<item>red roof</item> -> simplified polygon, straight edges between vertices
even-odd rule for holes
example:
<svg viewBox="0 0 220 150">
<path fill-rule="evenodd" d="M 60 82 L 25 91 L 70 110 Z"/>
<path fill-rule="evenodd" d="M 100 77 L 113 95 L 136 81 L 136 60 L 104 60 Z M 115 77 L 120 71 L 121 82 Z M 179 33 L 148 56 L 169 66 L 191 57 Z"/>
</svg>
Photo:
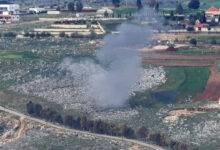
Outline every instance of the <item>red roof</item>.
<svg viewBox="0 0 220 150">
<path fill-rule="evenodd" d="M 0 15 L 0 18 L 11 18 L 11 16 L 9 15 Z"/>
<path fill-rule="evenodd" d="M 213 12 L 220 11 L 220 9 L 219 9 L 214 6 L 213 6 L 208 10 L 206 11 L 209 12 Z"/>
<path fill-rule="evenodd" d="M 199 28 L 208 27 L 210 25 L 208 24 L 196 24 L 195 27 Z"/>
</svg>

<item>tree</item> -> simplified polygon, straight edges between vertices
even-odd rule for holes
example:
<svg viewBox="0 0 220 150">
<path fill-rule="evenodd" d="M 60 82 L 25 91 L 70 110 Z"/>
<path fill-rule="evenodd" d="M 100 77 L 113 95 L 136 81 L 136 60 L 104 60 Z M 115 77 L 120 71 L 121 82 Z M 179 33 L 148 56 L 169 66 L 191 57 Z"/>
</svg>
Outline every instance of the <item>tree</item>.
<svg viewBox="0 0 220 150">
<path fill-rule="evenodd" d="M 150 6 L 148 7 L 154 8 L 156 4 L 156 0 L 149 0 L 148 5 Z"/>
<path fill-rule="evenodd" d="M 73 127 L 73 117 L 69 115 L 65 116 L 64 115 L 63 123 L 64 121 L 64 125 L 71 127 Z"/>
<path fill-rule="evenodd" d="M 27 102 L 26 109 L 27 107 L 27 111 L 29 114 L 33 114 L 34 112 L 34 105 L 31 100 L 28 104 Z"/>
<path fill-rule="evenodd" d="M 74 8 L 75 6 L 73 2 L 70 2 L 68 5 L 68 10 L 73 11 L 74 11 Z"/>
<path fill-rule="evenodd" d="M 198 20 L 199 18 L 200 23 L 206 23 L 206 16 L 204 11 L 202 12 L 197 14 Z"/>
<path fill-rule="evenodd" d="M 158 13 L 159 9 L 159 3 L 157 2 L 155 6 L 155 9 Z"/>
<path fill-rule="evenodd" d="M 76 5 L 76 9 L 79 13 L 80 12 L 83 10 L 83 3 L 81 1 L 77 1 Z"/>
<path fill-rule="evenodd" d="M 113 5 L 116 7 L 120 7 L 120 0 L 112 0 Z"/>
<path fill-rule="evenodd" d="M 59 35 L 59 37 L 65 37 L 66 36 L 65 32 L 61 32 Z"/>
<path fill-rule="evenodd" d="M 62 10 L 61 9 L 59 6 L 55 9 L 58 11 Z"/>
<path fill-rule="evenodd" d="M 57 115 L 55 121 L 58 123 L 63 124 L 63 119 L 61 115 Z"/>
<path fill-rule="evenodd" d="M 191 44 L 195 46 L 197 45 L 197 40 L 195 39 L 191 39 L 190 41 L 190 45 Z"/>
<path fill-rule="evenodd" d="M 104 13 L 104 17 L 107 18 L 109 15 L 107 11 L 107 9 Z"/>
<path fill-rule="evenodd" d="M 176 13 L 181 14 L 183 14 L 183 8 L 181 3 L 178 3 L 176 9 Z"/>
<path fill-rule="evenodd" d="M 34 112 L 36 116 L 40 117 L 40 113 L 42 109 L 42 106 L 40 104 L 36 104 L 34 108 Z"/>
<path fill-rule="evenodd" d="M 136 3 L 139 11 L 140 10 L 144 7 L 143 6 L 141 0 L 137 0 L 137 3 Z"/>
<path fill-rule="evenodd" d="M 192 0 L 188 3 L 188 7 L 191 9 L 198 9 L 200 7 L 200 3 L 199 0 Z"/>
<path fill-rule="evenodd" d="M 136 135 L 138 138 L 145 139 L 147 137 L 148 133 L 148 131 L 146 127 L 144 126 L 143 126 L 137 130 Z"/>
<path fill-rule="evenodd" d="M 212 45 L 216 45 L 217 43 L 218 42 L 214 39 L 212 39 L 211 42 Z"/>
</svg>

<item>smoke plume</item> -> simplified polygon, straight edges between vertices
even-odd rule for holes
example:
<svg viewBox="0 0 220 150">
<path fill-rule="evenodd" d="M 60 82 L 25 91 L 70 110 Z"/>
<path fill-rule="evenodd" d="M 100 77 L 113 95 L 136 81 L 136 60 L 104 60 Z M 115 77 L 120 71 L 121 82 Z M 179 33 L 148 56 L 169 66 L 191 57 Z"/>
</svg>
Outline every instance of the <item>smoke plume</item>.
<svg viewBox="0 0 220 150">
<path fill-rule="evenodd" d="M 99 64 L 97 64 L 90 60 L 90 61 L 81 62 L 77 64 L 71 65 L 72 62 L 69 60 L 65 60 L 65 64 L 69 64 L 70 65 L 65 65 L 67 70 L 71 70 L 75 71 L 72 66 L 79 65 L 82 67 L 78 67 L 78 71 L 81 70 L 80 76 L 84 76 L 88 79 L 87 83 L 89 87 L 87 93 L 91 100 L 94 100 L 99 106 L 104 107 L 117 107 L 121 106 L 126 103 L 135 85 L 140 79 L 143 71 L 141 64 L 141 59 L 138 55 L 137 49 L 142 47 L 149 43 L 152 37 L 153 32 L 153 28 L 147 23 L 142 22 L 152 21 L 153 14 L 148 12 L 150 12 L 153 10 L 142 10 L 139 14 L 135 16 L 133 23 L 124 23 L 118 27 L 119 34 L 110 34 L 104 37 L 102 42 L 103 44 L 101 50 L 96 54 Z"/>
</svg>

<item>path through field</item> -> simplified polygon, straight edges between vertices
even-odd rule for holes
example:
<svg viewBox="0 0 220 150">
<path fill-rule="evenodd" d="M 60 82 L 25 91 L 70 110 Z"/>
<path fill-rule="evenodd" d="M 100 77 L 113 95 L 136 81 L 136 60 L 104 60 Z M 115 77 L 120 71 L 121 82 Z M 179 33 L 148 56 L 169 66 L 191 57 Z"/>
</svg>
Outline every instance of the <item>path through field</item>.
<svg viewBox="0 0 220 150">
<path fill-rule="evenodd" d="M 123 137 L 118 137 L 112 136 L 101 134 L 97 134 L 84 131 L 77 130 L 73 129 L 70 129 L 66 127 L 55 124 L 48 122 L 45 121 L 40 119 L 29 116 L 26 115 L 11 109 L 5 108 L 1 106 L 0 105 L 0 110 L 4 111 L 11 114 L 22 117 L 23 118 L 36 122 L 58 129 L 67 131 L 71 133 L 71 132 L 85 134 L 97 137 L 105 138 L 118 141 L 122 141 L 131 143 L 139 145 L 144 147 L 153 149 L 154 150 L 164 150 L 163 148 L 156 145 L 150 144 L 140 141 L 129 139 L 127 139 Z"/>
<path fill-rule="evenodd" d="M 143 59 L 142 64 L 149 64 L 157 66 L 209 66 L 214 65 L 215 61 L 181 61 L 177 60 L 179 61 L 173 60 L 144 60 Z"/>
<path fill-rule="evenodd" d="M 196 99 L 195 98 L 194 103 L 196 102 L 210 100 L 217 101 L 220 97 L 220 73 L 213 65 L 211 68 L 210 66 L 210 71 L 211 71 L 207 84 L 206 84 L 204 92 L 198 95 Z"/>
</svg>

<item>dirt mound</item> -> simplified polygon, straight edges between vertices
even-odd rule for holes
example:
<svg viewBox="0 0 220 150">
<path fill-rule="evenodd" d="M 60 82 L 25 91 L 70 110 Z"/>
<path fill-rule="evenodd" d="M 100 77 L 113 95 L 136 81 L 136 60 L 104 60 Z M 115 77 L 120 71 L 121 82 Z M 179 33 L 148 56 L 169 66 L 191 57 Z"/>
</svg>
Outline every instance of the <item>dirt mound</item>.
<svg viewBox="0 0 220 150">
<path fill-rule="evenodd" d="M 214 65 L 215 61 L 180 61 L 164 60 L 143 60 L 142 63 L 145 64 L 149 64 L 159 66 L 207 66 Z"/>
<path fill-rule="evenodd" d="M 199 60 L 210 59 L 208 60 L 212 59 L 214 60 L 215 59 L 220 59 L 220 54 L 176 54 L 160 53 L 150 53 L 152 54 L 146 53 L 141 53 L 140 55 L 141 57 L 145 57 L 153 59 L 188 59 L 186 60 L 194 59 Z"/>
<path fill-rule="evenodd" d="M 204 92 L 197 96 L 198 97 L 194 100 L 194 104 L 196 102 L 210 100 L 217 101 L 220 97 L 220 72 L 216 70 L 214 66 L 213 65 L 210 69 L 211 72 L 207 83 L 205 88 Z"/>
</svg>

